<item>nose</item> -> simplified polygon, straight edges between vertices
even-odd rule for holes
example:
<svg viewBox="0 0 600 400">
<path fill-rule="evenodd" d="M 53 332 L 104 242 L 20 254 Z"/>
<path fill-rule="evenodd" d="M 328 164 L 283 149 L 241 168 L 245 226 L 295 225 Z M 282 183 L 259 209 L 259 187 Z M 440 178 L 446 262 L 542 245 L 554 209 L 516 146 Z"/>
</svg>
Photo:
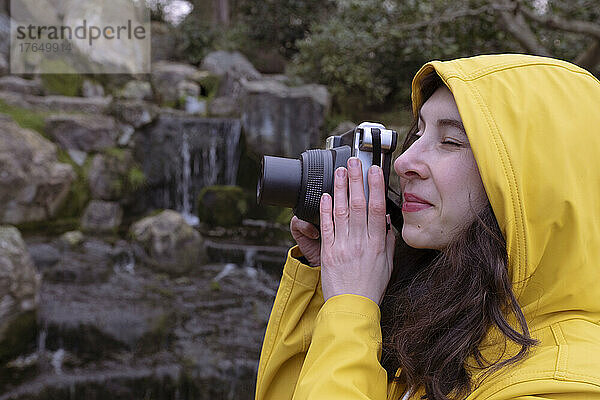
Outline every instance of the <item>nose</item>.
<svg viewBox="0 0 600 400">
<path fill-rule="evenodd" d="M 429 169 L 425 159 L 425 149 L 419 149 L 418 141 L 414 143 L 394 161 L 394 169 L 400 178 L 409 180 L 418 178 L 425 179 L 429 176 Z"/>
</svg>

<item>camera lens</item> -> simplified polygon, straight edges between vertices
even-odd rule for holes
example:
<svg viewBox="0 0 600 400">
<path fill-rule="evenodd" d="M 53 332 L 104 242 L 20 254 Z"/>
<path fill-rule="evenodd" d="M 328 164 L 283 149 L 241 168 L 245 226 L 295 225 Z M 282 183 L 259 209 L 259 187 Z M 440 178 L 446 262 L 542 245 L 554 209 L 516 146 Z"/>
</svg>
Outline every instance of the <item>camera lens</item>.
<svg viewBox="0 0 600 400">
<path fill-rule="evenodd" d="M 264 156 L 261 163 L 261 172 L 257 188 L 257 200 L 258 204 L 266 204 L 275 205 L 292 208 L 296 206 L 300 189 L 302 178 L 302 169 L 300 160 L 280 157 Z"/>
<path fill-rule="evenodd" d="M 314 149 L 303 152 L 299 159 L 292 159 L 269 156 L 264 156 L 261 163 L 261 172 L 257 189 L 257 200 L 259 204 L 268 204 L 294 208 L 294 213 L 298 218 L 319 225 L 319 210 L 320 198 L 324 192 L 332 193 L 334 165 L 334 152 L 327 150 Z"/>
</svg>

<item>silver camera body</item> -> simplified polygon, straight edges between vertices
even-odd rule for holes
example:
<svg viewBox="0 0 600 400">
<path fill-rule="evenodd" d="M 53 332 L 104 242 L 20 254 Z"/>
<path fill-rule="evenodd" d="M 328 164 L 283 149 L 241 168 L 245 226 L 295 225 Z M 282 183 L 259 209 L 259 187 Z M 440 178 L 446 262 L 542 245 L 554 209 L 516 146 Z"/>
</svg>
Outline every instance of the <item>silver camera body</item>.
<svg viewBox="0 0 600 400">
<path fill-rule="evenodd" d="M 368 175 L 368 171 L 371 165 L 377 165 L 384 169 L 385 184 L 387 189 L 389 182 L 389 174 L 392 154 L 396 147 L 397 143 L 397 132 L 386 128 L 385 126 L 379 123 L 369 122 L 362 122 L 352 132 L 351 156 L 359 158 L 361 162 L 365 197 L 367 203 L 369 198 Z M 343 141 L 342 136 L 351 132 L 348 132 L 340 136 L 329 136 L 326 140 L 326 144 L 325 148 L 330 150 L 340 146 Z"/>
</svg>

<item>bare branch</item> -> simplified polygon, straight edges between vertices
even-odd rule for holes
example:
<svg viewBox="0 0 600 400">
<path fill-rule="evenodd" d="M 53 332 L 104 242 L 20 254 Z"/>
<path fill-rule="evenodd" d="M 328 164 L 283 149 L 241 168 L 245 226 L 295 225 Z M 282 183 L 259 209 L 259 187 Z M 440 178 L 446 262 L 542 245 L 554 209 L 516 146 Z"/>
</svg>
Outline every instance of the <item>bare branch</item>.
<svg viewBox="0 0 600 400">
<path fill-rule="evenodd" d="M 569 20 L 553 15 L 541 15 L 537 14 L 532 10 L 526 7 L 519 7 L 518 10 L 529 19 L 541 24 L 549 28 L 557 29 L 570 32 L 584 34 L 592 36 L 600 40 L 600 24 L 587 21 L 573 20 Z"/>
<path fill-rule="evenodd" d="M 600 40 L 595 40 L 586 50 L 577 57 L 574 63 L 592 72 L 599 63 L 600 65 Z"/>
<path fill-rule="evenodd" d="M 517 4 L 509 0 L 502 0 L 495 3 L 502 6 L 502 9 L 496 8 L 497 11 L 500 18 L 500 22 L 505 30 L 512 35 L 519 44 L 529 53 L 544 56 L 551 56 L 551 52 L 539 42 L 537 37 L 531 29 L 523 16 L 520 12 L 520 8 L 517 8 Z"/>
<path fill-rule="evenodd" d="M 452 12 L 446 12 L 434 18 L 428 20 L 410 24 L 400 25 L 395 28 L 395 32 L 399 32 L 415 30 L 444 23 L 456 21 L 456 19 L 473 16 L 478 16 L 489 12 L 493 12 L 503 8 L 493 4 L 489 4 L 475 9 L 463 9 Z M 511 5 L 510 9 L 515 9 Z"/>
</svg>

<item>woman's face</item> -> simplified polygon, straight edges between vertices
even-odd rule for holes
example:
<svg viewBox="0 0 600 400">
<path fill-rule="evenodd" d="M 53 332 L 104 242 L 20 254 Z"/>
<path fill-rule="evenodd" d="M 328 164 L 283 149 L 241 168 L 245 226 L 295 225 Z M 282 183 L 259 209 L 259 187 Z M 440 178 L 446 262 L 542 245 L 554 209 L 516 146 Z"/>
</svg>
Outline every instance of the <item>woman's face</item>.
<svg viewBox="0 0 600 400">
<path fill-rule="evenodd" d="M 416 137 L 411 146 L 394 161 L 394 169 L 399 176 L 403 199 L 402 211 L 404 219 L 402 234 L 404 240 L 410 247 L 443 250 L 449 243 L 453 235 L 472 222 L 475 218 L 475 214 L 482 210 L 487 203 L 487 198 L 476 163 L 455 102 L 452 94 L 446 86 L 441 86 L 421 107 Z"/>
</svg>

